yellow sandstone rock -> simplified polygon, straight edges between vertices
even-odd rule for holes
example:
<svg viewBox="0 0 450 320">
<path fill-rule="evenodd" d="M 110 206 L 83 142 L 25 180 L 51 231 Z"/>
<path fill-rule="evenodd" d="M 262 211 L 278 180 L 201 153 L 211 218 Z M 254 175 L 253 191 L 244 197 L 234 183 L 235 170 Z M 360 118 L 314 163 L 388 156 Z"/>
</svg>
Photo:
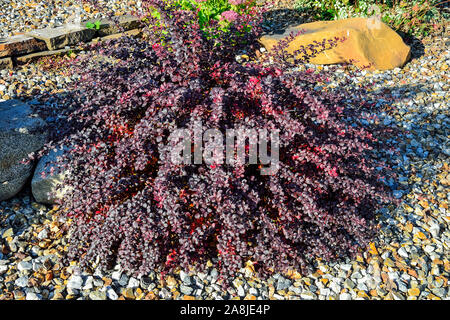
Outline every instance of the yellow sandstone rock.
<svg viewBox="0 0 450 320">
<path fill-rule="evenodd" d="M 330 21 L 320 21 L 298 25 L 287 29 L 284 34 L 278 34 L 263 36 L 260 40 L 261 44 L 269 51 L 281 40 L 287 36 L 292 32 L 296 33 L 301 30 L 305 30 L 305 33 L 296 36 L 287 49 L 289 53 L 314 43 L 314 41 L 321 42 L 325 39 L 345 38 L 344 42 L 339 42 L 337 46 L 320 53 L 309 61 L 314 64 L 333 64 L 350 62 L 361 68 L 370 65 L 369 70 L 385 70 L 403 66 L 407 62 L 410 57 L 410 47 L 404 43 L 401 37 L 393 30 L 381 21 L 370 18 L 351 18 L 342 20 Z"/>
</svg>

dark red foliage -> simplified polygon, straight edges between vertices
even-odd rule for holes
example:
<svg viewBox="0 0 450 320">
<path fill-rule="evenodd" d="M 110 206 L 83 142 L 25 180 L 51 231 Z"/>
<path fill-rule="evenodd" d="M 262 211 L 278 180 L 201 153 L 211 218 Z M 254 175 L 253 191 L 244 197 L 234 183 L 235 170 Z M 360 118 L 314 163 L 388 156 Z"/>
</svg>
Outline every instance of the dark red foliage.
<svg viewBox="0 0 450 320">
<path fill-rule="evenodd" d="M 71 172 L 64 181 L 72 189 L 60 203 L 72 218 L 69 259 L 80 259 L 85 266 L 98 259 L 104 268 L 118 262 L 127 270 L 144 274 L 155 269 L 169 271 L 178 266 L 203 268 L 207 259 L 216 258 L 222 275 L 231 275 L 248 260 L 254 261 L 263 274 L 270 269 L 280 272 L 293 268 L 304 272 L 317 257 L 329 260 L 355 254 L 373 238 L 376 230 L 376 210 L 390 199 L 375 167 L 379 165 L 368 155 L 376 139 L 352 117 L 358 115 L 342 101 L 349 98 L 338 91 L 317 91 L 313 88 L 327 76 L 307 71 L 287 71 L 285 63 L 264 64 L 257 62 L 241 65 L 234 60 L 236 54 L 244 45 L 250 53 L 258 32 L 258 20 L 247 37 L 234 37 L 233 32 L 205 38 L 191 12 L 166 10 L 162 1 L 150 1 L 162 12 L 163 26 L 146 28 L 144 39 L 127 38 L 95 46 L 87 57 L 77 59 L 73 67 L 83 78 L 72 87 L 70 94 L 56 99 L 57 104 L 66 106 L 59 113 L 58 131 L 53 134 L 54 141 L 45 149 L 70 145 L 70 153 L 58 162 Z M 174 165 L 162 159 L 171 146 L 160 148 L 166 142 L 171 131 L 177 128 L 192 128 L 194 120 L 201 120 L 205 128 L 218 128 L 223 131 L 236 127 L 280 129 L 280 169 L 276 175 L 260 176 L 257 166 L 247 164 L 241 167 L 200 165 Z M 314 48 L 324 48 L 324 42 Z M 168 31 L 162 37 L 160 30 Z"/>
</svg>

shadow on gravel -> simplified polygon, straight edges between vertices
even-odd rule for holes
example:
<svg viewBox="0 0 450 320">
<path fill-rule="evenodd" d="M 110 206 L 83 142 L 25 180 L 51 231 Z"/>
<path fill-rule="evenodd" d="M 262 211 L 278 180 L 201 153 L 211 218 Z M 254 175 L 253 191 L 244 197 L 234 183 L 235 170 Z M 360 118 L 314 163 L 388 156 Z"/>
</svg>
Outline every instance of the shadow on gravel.
<svg viewBox="0 0 450 320">
<path fill-rule="evenodd" d="M 263 29 L 265 34 L 283 34 L 288 27 L 296 25 L 315 21 L 314 16 L 310 10 L 279 9 L 275 9 L 264 13 L 263 18 L 264 20 L 263 25 Z"/>
</svg>

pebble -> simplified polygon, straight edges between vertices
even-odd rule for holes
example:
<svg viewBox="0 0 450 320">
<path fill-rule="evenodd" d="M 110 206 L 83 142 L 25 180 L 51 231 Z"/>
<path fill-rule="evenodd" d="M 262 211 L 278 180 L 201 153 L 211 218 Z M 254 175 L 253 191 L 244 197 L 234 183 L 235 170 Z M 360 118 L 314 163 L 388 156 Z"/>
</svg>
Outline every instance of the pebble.
<svg viewBox="0 0 450 320">
<path fill-rule="evenodd" d="M 314 293 L 310 292 L 302 292 L 300 295 L 301 298 L 306 300 L 310 300 L 318 298 L 316 297 L 318 296 Z"/>
<path fill-rule="evenodd" d="M 82 288 L 83 284 L 83 279 L 82 277 L 77 275 L 74 275 L 68 280 L 67 284 L 67 288 L 72 289 L 80 290 Z"/>
<path fill-rule="evenodd" d="M 19 287 L 26 287 L 28 286 L 29 278 L 29 277 L 25 275 L 26 276 L 19 277 L 19 278 L 15 280 L 14 284 Z"/>
<path fill-rule="evenodd" d="M 140 285 L 140 281 L 137 279 L 133 277 L 131 277 L 128 282 L 128 283 L 127 287 L 130 288 L 134 289 L 139 287 Z"/>
<path fill-rule="evenodd" d="M 42 297 L 41 296 L 37 294 L 32 292 L 28 292 L 26 295 L 26 300 L 42 300 Z"/>
<path fill-rule="evenodd" d="M 189 286 L 182 284 L 180 287 L 180 292 L 186 295 L 190 295 L 193 291 L 193 289 Z"/>
<path fill-rule="evenodd" d="M 31 263 L 28 261 L 22 261 L 17 264 L 17 269 L 22 272 L 31 270 L 33 267 L 32 263 Z"/>
<path fill-rule="evenodd" d="M 106 300 L 106 292 L 96 290 L 98 291 L 93 291 L 89 293 L 89 298 L 92 300 Z"/>
<path fill-rule="evenodd" d="M 180 272 L 180 278 L 183 283 L 188 286 L 192 284 L 191 278 L 188 273 L 187 273 L 182 270 Z M 214 269 L 216 273 L 217 273 L 217 270 Z"/>
<path fill-rule="evenodd" d="M 408 254 L 405 249 L 404 247 L 400 247 L 397 252 L 398 252 L 398 253 L 401 257 L 408 258 Z"/>
<path fill-rule="evenodd" d="M 351 300 L 351 295 L 348 293 L 343 293 L 339 295 L 339 299 L 342 300 Z"/>
<path fill-rule="evenodd" d="M 109 287 L 108 287 L 106 291 L 106 296 L 107 294 L 108 299 L 113 300 L 117 300 L 119 298 L 117 294 L 113 288 Z"/>
</svg>

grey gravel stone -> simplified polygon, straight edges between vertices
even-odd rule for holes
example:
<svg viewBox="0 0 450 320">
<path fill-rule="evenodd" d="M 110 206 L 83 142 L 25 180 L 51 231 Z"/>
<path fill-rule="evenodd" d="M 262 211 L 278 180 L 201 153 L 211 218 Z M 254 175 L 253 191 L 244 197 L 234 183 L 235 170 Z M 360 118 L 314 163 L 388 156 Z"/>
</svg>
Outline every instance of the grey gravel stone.
<svg viewBox="0 0 450 320">
<path fill-rule="evenodd" d="M 182 270 L 181 272 L 180 270 L 180 278 L 183 283 L 188 286 L 192 284 L 191 278 L 187 273 Z"/>
<path fill-rule="evenodd" d="M 122 273 L 119 280 L 118 281 L 119 285 L 125 287 L 128 283 L 129 279 L 127 275 L 124 273 Z"/>
<path fill-rule="evenodd" d="M 308 300 L 312 300 L 317 298 L 317 295 L 311 292 L 302 292 L 300 296 L 303 299 Z"/>
<path fill-rule="evenodd" d="M 106 300 L 106 292 L 102 291 L 100 291 L 96 290 L 89 293 L 89 298 L 92 300 Z"/>
<path fill-rule="evenodd" d="M 190 295 L 193 291 L 193 288 L 190 287 L 186 285 L 181 284 L 183 285 L 180 285 L 180 292 L 186 295 Z"/>
<path fill-rule="evenodd" d="M 277 288 L 276 286 L 277 291 L 284 290 L 290 287 L 292 283 L 293 282 L 288 279 L 283 278 L 285 277 L 279 277 L 277 283 Z"/>
<path fill-rule="evenodd" d="M 42 299 L 41 295 L 31 292 L 28 292 L 26 295 L 26 300 L 42 300 Z"/>
<path fill-rule="evenodd" d="M 32 270 L 33 266 L 31 262 L 27 261 L 22 261 L 17 264 L 17 269 L 22 272 Z"/>
<path fill-rule="evenodd" d="M 118 298 L 118 296 L 114 289 L 110 287 L 108 287 L 106 291 L 106 296 L 107 294 L 108 299 L 113 300 L 117 300 Z"/>
<path fill-rule="evenodd" d="M 27 275 L 23 275 L 25 276 L 20 277 L 15 280 L 15 285 L 19 287 L 27 287 L 28 285 L 29 277 Z"/>
<path fill-rule="evenodd" d="M 72 275 L 69 279 L 67 283 L 67 288 L 79 290 L 82 288 L 83 284 L 83 279 L 81 276 L 77 275 Z"/>
<path fill-rule="evenodd" d="M 133 277 L 129 277 L 131 278 L 129 279 L 127 287 L 130 288 L 134 289 L 139 287 L 140 285 L 140 281 L 137 279 Z"/>
</svg>

